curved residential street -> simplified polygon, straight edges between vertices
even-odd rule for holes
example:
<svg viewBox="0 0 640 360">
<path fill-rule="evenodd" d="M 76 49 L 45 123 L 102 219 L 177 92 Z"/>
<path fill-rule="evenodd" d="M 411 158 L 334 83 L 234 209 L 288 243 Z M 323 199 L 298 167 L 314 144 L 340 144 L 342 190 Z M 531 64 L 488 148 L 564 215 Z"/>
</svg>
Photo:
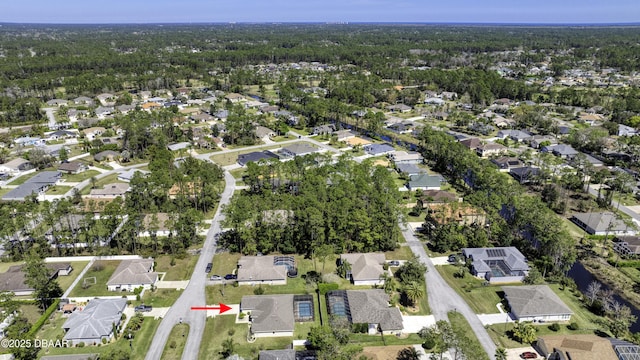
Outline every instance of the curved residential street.
<svg viewBox="0 0 640 360">
<path fill-rule="evenodd" d="M 206 311 L 191 311 L 191 306 L 206 306 L 205 287 L 207 277 L 205 272 L 206 264 L 211 262 L 216 250 L 215 235 L 221 231 L 221 222 L 224 217 L 221 212 L 222 206 L 228 204 L 235 190 L 235 180 L 229 172 L 225 170 L 225 187 L 217 210 L 203 245 L 201 253 L 188 286 L 163 319 L 158 328 L 146 356 L 146 360 L 159 360 L 162 355 L 165 345 L 174 326 L 180 323 L 180 319 L 190 326 L 189 334 L 183 354 L 181 359 L 197 359 L 204 331 L 206 316 Z"/>
<path fill-rule="evenodd" d="M 450 311 L 456 311 L 462 314 L 467 320 L 482 346 L 487 353 L 490 359 L 494 359 L 496 348 L 495 344 L 477 316 L 463 299 L 449 286 L 436 269 L 430 258 L 428 257 L 420 240 L 416 238 L 411 228 L 405 225 L 401 225 L 402 233 L 407 243 L 415 255 L 426 265 L 428 270 L 425 277 L 426 281 L 428 301 L 433 314 L 436 320 L 448 320 L 447 313 Z"/>
</svg>

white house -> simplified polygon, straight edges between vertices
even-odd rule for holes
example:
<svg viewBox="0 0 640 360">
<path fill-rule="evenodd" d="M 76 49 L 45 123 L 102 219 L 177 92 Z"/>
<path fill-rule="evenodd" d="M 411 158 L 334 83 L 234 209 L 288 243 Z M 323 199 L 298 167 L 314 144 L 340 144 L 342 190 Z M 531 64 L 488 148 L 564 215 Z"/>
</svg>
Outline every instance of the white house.
<svg viewBox="0 0 640 360">
<path fill-rule="evenodd" d="M 150 289 L 152 285 L 155 285 L 159 279 L 158 273 L 153 272 L 154 260 L 152 259 L 134 259 L 130 260 L 123 260 L 116 269 L 107 283 L 108 291 L 127 291 L 131 292 L 135 289 L 141 287 L 145 289 Z"/>
</svg>

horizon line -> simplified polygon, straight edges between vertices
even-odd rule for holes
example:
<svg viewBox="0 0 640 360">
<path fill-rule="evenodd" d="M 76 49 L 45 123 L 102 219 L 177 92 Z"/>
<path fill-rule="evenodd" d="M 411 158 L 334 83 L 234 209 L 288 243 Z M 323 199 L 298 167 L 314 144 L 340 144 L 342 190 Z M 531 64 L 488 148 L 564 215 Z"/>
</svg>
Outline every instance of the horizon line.
<svg viewBox="0 0 640 360">
<path fill-rule="evenodd" d="M 343 21 L 214 21 L 208 22 L 204 21 L 188 22 L 190 21 L 152 22 L 20 22 L 0 21 L 0 26 L 7 25 L 83 25 L 87 26 L 108 25 L 281 25 L 294 24 L 298 25 L 302 24 L 325 25 L 430 25 L 464 25 L 487 26 L 560 26 L 564 27 L 579 26 L 602 26 L 606 27 L 617 26 L 640 26 L 640 21 L 636 22 L 567 22 L 563 23 L 553 22 L 450 22 L 413 22 L 389 21 L 385 22 L 377 21 L 348 21 Z"/>
</svg>

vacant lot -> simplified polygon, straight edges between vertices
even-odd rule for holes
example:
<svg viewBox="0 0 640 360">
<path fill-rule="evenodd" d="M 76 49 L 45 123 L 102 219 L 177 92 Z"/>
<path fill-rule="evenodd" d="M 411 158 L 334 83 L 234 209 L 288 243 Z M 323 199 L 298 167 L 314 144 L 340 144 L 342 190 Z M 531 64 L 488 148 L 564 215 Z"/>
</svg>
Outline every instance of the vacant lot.
<svg viewBox="0 0 640 360">
<path fill-rule="evenodd" d="M 154 271 L 158 272 L 162 272 L 166 273 L 163 279 L 165 281 L 189 280 L 194 270 L 195 265 L 198 259 L 198 256 L 186 255 L 182 258 L 178 258 L 167 255 L 162 255 L 155 258 L 156 264 Z M 173 258 L 174 263 L 172 266 L 171 264 Z"/>
<path fill-rule="evenodd" d="M 498 308 L 495 306 L 502 301 L 502 290 L 500 286 L 494 285 L 484 285 L 484 281 L 476 278 L 472 275 L 467 273 L 464 278 L 460 278 L 455 275 L 458 271 L 460 267 L 449 265 L 435 266 L 445 280 L 469 305 L 475 313 L 484 314 L 499 313 Z M 511 285 L 518 285 L 516 284 L 508 284 Z"/>
</svg>

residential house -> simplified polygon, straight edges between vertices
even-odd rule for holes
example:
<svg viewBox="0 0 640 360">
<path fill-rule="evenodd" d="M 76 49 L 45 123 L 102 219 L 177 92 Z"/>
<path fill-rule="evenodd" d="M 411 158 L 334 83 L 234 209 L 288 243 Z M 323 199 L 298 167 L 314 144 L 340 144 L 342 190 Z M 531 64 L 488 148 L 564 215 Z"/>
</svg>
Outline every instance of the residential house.
<svg viewBox="0 0 640 360">
<path fill-rule="evenodd" d="M 122 320 L 122 315 L 127 305 L 127 298 L 107 299 L 100 299 L 96 298 L 89 301 L 88 305 L 81 311 L 77 311 L 72 313 L 62 326 L 65 332 L 64 339 L 75 345 L 82 343 L 89 345 L 98 344 L 102 344 L 103 339 L 108 342 L 113 336 L 113 330 L 119 326 Z"/>
<path fill-rule="evenodd" d="M 570 145 L 560 144 L 556 145 L 552 145 L 543 147 L 541 151 L 544 152 L 550 152 L 554 154 L 556 156 L 563 158 L 570 158 L 578 154 L 579 152 L 571 147 Z"/>
<path fill-rule="evenodd" d="M 349 129 L 342 129 L 344 130 L 339 130 L 334 132 L 333 135 L 336 136 L 338 141 L 345 141 L 349 139 L 351 139 L 359 135 L 355 132 Z"/>
<path fill-rule="evenodd" d="M 293 336 L 295 324 L 294 313 L 294 295 L 286 294 L 282 295 L 265 295 L 243 296 L 240 305 L 240 311 L 249 314 L 250 328 L 250 333 L 255 337 L 277 337 L 284 336 L 289 337 Z"/>
<path fill-rule="evenodd" d="M 260 139 L 267 138 L 272 138 L 276 136 L 276 133 L 272 130 L 266 127 L 262 126 L 256 126 L 255 129 L 255 133 L 256 137 Z"/>
<path fill-rule="evenodd" d="M 8 174 L 13 176 L 21 173 L 27 171 L 34 169 L 34 167 L 28 160 L 21 158 L 17 158 L 0 165 L 0 173 Z"/>
<path fill-rule="evenodd" d="M 128 105 L 124 104 L 116 107 L 116 110 L 121 113 L 126 115 L 127 114 L 132 111 L 136 109 L 136 105 Z"/>
<path fill-rule="evenodd" d="M 106 161 L 113 161 L 117 159 L 121 155 L 119 152 L 110 150 L 105 150 L 94 155 L 94 160 L 99 162 Z"/>
<path fill-rule="evenodd" d="M 89 141 L 91 141 L 101 136 L 107 130 L 103 127 L 90 127 L 92 128 L 88 128 L 81 131 Z"/>
<path fill-rule="evenodd" d="M 153 101 L 148 101 L 141 105 L 141 109 L 146 111 L 149 112 L 162 108 L 163 106 L 161 103 Z"/>
<path fill-rule="evenodd" d="M 418 200 L 418 204 L 420 204 L 423 208 L 427 205 L 434 204 L 438 204 L 459 203 L 463 201 L 463 199 L 450 192 L 441 190 L 424 190 Z"/>
<path fill-rule="evenodd" d="M 122 260 L 107 282 L 107 287 L 109 291 L 125 291 L 132 292 L 137 288 L 149 289 L 156 284 L 159 279 L 159 274 L 153 271 L 154 263 L 154 259 L 151 258 L 147 259 L 142 259 Z"/>
<path fill-rule="evenodd" d="M 426 97 L 424 101 L 425 104 L 436 105 L 444 105 L 445 103 L 445 101 L 443 99 L 435 97 Z"/>
<path fill-rule="evenodd" d="M 544 359 L 563 359 L 596 360 L 632 360 L 639 352 L 635 351 L 629 356 L 617 356 L 610 339 L 591 334 L 565 334 L 563 335 L 547 335 L 538 337 L 536 344 Z"/>
<path fill-rule="evenodd" d="M 476 138 L 469 138 L 461 140 L 459 142 L 468 149 L 474 151 L 480 146 L 482 145 L 482 143 L 480 139 Z"/>
<path fill-rule="evenodd" d="M 272 114 L 278 111 L 279 109 L 279 107 L 275 105 L 264 105 L 259 108 L 262 113 L 268 113 Z"/>
<path fill-rule="evenodd" d="M 533 182 L 539 179 L 543 172 L 538 168 L 533 167 L 529 166 L 523 166 L 525 167 L 512 168 L 508 170 L 510 175 L 515 179 L 521 184 L 525 184 Z"/>
<path fill-rule="evenodd" d="M 619 254 L 625 257 L 637 257 L 640 253 L 640 237 L 636 236 L 617 236 L 614 240 L 613 246 L 615 251 Z"/>
<path fill-rule="evenodd" d="M 371 286 L 384 285 L 384 280 L 381 279 L 381 275 L 385 272 L 382 265 L 386 262 L 384 253 L 352 253 L 350 254 L 343 254 L 339 257 L 341 262 L 347 262 L 351 265 L 351 269 L 347 273 L 347 277 L 354 285 Z"/>
<path fill-rule="evenodd" d="M 93 98 L 92 100 L 91 98 L 84 96 L 80 96 L 74 99 L 73 100 L 74 104 L 77 105 L 93 106 L 94 104 Z"/>
<path fill-rule="evenodd" d="M 226 95 L 225 96 L 224 98 L 228 101 L 232 103 L 237 103 L 246 100 L 243 95 L 236 93 L 230 93 Z"/>
<path fill-rule="evenodd" d="M 395 151 L 389 155 L 390 157 L 396 165 L 403 164 L 421 164 L 424 160 L 423 156 L 417 152 Z"/>
<path fill-rule="evenodd" d="M 508 303 L 510 314 L 517 320 L 523 322 L 527 321 L 540 322 L 567 322 L 571 320 L 572 311 L 553 291 L 548 285 L 527 285 L 525 286 L 503 286 L 502 289 L 505 294 L 505 298 Z"/>
<path fill-rule="evenodd" d="M 536 149 L 541 148 L 542 144 L 549 145 L 557 145 L 557 141 L 554 137 L 546 135 L 533 135 L 529 140 L 529 144 L 532 148 Z"/>
<path fill-rule="evenodd" d="M 635 235 L 638 231 L 632 228 L 631 228 L 621 220 L 619 220 L 612 212 L 598 212 L 594 213 L 575 213 L 570 220 L 573 222 L 590 235 Z"/>
<path fill-rule="evenodd" d="M 2 196 L 2 200 L 24 201 L 28 197 L 33 195 L 40 196 L 44 194 L 51 186 L 58 184 L 62 176 L 61 172 L 55 171 L 42 171 L 24 182 L 24 183 Z"/>
<path fill-rule="evenodd" d="M 412 191 L 415 190 L 440 190 L 441 185 L 443 178 L 440 176 L 425 174 L 416 175 L 410 176 L 409 180 L 407 184 L 407 188 Z"/>
<path fill-rule="evenodd" d="M 193 122 L 198 123 L 210 122 L 215 120 L 215 117 L 207 113 L 202 112 L 202 113 L 191 115 L 190 118 Z"/>
<path fill-rule="evenodd" d="M 471 261 L 471 271 L 474 276 L 487 280 L 492 283 L 519 282 L 523 281 L 530 269 L 524 256 L 516 247 L 497 247 L 495 248 L 464 248 L 462 251 L 463 256 Z"/>
<path fill-rule="evenodd" d="M 145 176 L 151 172 L 148 171 L 139 169 L 135 168 L 137 169 L 130 169 L 123 172 L 119 173 L 117 180 L 126 182 L 130 182 L 132 180 L 136 173 L 138 173 L 144 177 Z"/>
<path fill-rule="evenodd" d="M 413 164 L 398 164 L 400 165 L 396 165 L 396 168 L 399 173 L 410 177 L 412 176 L 416 176 L 422 174 L 426 174 L 427 172 L 426 170 L 418 167 L 417 165 Z"/>
<path fill-rule="evenodd" d="M 65 106 L 68 104 L 68 101 L 63 99 L 52 99 L 50 100 L 45 103 L 49 106 L 54 106 L 58 107 Z"/>
<path fill-rule="evenodd" d="M 169 150 L 173 152 L 183 150 L 187 150 L 191 147 L 191 143 L 187 142 L 178 142 L 180 143 L 169 144 L 167 147 Z"/>
<path fill-rule="evenodd" d="M 319 151 L 319 149 L 306 143 L 295 143 L 281 149 L 280 152 L 283 156 L 292 158 L 298 156 L 302 156 L 314 153 Z"/>
<path fill-rule="evenodd" d="M 322 125 L 314 127 L 312 133 L 316 135 L 327 135 L 333 133 L 336 129 L 334 124 L 324 124 L 326 125 Z"/>
<path fill-rule="evenodd" d="M 91 113 L 87 110 L 83 110 L 73 109 L 74 108 L 67 110 L 67 118 L 68 116 L 70 122 L 77 122 L 79 119 L 88 117 Z"/>
<path fill-rule="evenodd" d="M 495 158 L 490 160 L 491 162 L 497 166 L 501 172 L 508 172 L 512 169 L 522 167 L 525 165 L 517 158 L 515 157 L 498 157 L 500 158 Z"/>
<path fill-rule="evenodd" d="M 395 151 L 394 147 L 388 144 L 370 144 L 364 146 L 364 151 L 368 154 L 373 156 L 386 155 L 391 153 Z"/>
<path fill-rule="evenodd" d="M 483 135 L 487 135 L 494 131 L 495 129 L 492 125 L 481 123 L 483 122 L 475 122 L 468 126 L 468 128 L 470 131 L 479 133 Z"/>
<path fill-rule="evenodd" d="M 440 95 L 443 99 L 450 100 L 454 100 L 458 98 L 458 93 L 454 92 L 443 91 Z"/>
<path fill-rule="evenodd" d="M 371 289 L 367 290 L 339 290 L 331 291 L 326 294 L 328 311 L 330 316 L 346 317 L 351 324 L 368 324 L 368 334 L 373 335 L 381 332 L 384 334 L 397 334 L 402 332 L 403 328 L 402 314 L 397 307 L 390 306 L 389 301 L 389 296 L 381 289 Z"/>
<path fill-rule="evenodd" d="M 399 123 L 390 124 L 387 128 L 392 131 L 399 134 L 407 134 L 412 132 L 414 126 L 413 122 L 397 122 Z"/>
<path fill-rule="evenodd" d="M 491 143 L 487 144 L 481 145 L 476 148 L 476 152 L 479 156 L 483 157 L 487 157 L 495 155 L 499 155 L 504 153 L 508 150 L 507 149 L 506 147 L 500 144 L 494 143 Z"/>
<path fill-rule="evenodd" d="M 0 292 L 12 292 L 17 296 L 27 296 L 32 294 L 35 289 L 26 284 L 26 275 L 23 269 L 23 265 L 13 265 L 8 268 L 6 272 L 0 274 Z M 56 279 L 59 276 L 66 276 L 70 274 L 73 269 L 70 263 L 66 262 L 62 262 L 58 263 L 50 263 L 44 264 L 49 272 L 49 276 L 50 280 Z"/>
<path fill-rule="evenodd" d="M 279 262 L 279 257 L 273 256 L 243 256 L 238 260 L 237 279 L 238 285 L 257 285 L 261 284 L 276 285 L 286 285 L 287 277 L 288 268 L 286 264 Z"/>
<path fill-rule="evenodd" d="M 32 137 L 27 136 L 23 137 L 20 137 L 13 140 L 16 145 L 25 147 L 28 146 L 41 146 L 45 145 L 45 140 L 39 137 Z"/>
<path fill-rule="evenodd" d="M 386 106 L 386 109 L 392 112 L 398 112 L 403 113 L 410 112 L 412 109 L 412 107 L 404 104 L 396 104 L 392 105 Z"/>
<path fill-rule="evenodd" d="M 491 121 L 496 127 L 501 128 L 505 128 L 512 127 L 516 125 L 516 121 L 515 120 L 506 118 L 498 115 L 492 118 Z"/>
<path fill-rule="evenodd" d="M 498 132 L 497 137 L 504 138 L 509 138 L 515 141 L 519 142 L 523 142 L 531 138 L 531 134 L 527 132 L 519 130 L 502 130 Z"/>
<path fill-rule="evenodd" d="M 46 134 L 47 138 L 45 139 L 48 141 L 55 141 L 78 137 L 78 133 L 76 131 L 64 130 L 59 130 Z"/>
<path fill-rule="evenodd" d="M 113 114 L 115 110 L 114 107 L 110 106 L 106 106 L 106 107 L 101 106 L 95 109 L 96 118 L 100 119 L 104 119 L 109 116 Z"/>
<path fill-rule="evenodd" d="M 140 232 L 138 233 L 138 237 L 149 237 L 153 234 L 158 237 L 165 237 L 170 236 L 173 230 L 171 226 L 172 222 L 170 215 L 167 213 L 157 213 L 153 214 L 145 214 L 140 225 Z"/>
<path fill-rule="evenodd" d="M 238 159 L 237 161 L 240 166 L 244 166 L 250 162 L 257 162 L 263 159 L 279 159 L 279 156 L 269 151 L 263 151 L 259 152 L 253 152 L 245 154 L 238 155 Z"/>
<path fill-rule="evenodd" d="M 96 97 L 103 107 L 104 106 L 114 106 L 116 101 L 116 96 L 112 94 L 108 93 L 104 93 L 97 95 L 97 97 Z"/>
<path fill-rule="evenodd" d="M 619 124 L 618 127 L 618 136 L 633 136 L 638 134 L 638 132 L 635 128 L 621 124 Z"/>
<path fill-rule="evenodd" d="M 125 183 L 111 183 L 109 184 L 105 184 L 102 189 L 92 189 L 89 194 L 89 197 L 94 198 L 109 198 L 124 197 L 126 193 L 130 190 L 129 184 Z"/>
<path fill-rule="evenodd" d="M 61 163 L 58 167 L 58 171 L 69 174 L 78 174 L 88 169 L 87 165 L 81 162 L 77 161 L 72 161 L 70 162 L 65 162 Z"/>
</svg>

